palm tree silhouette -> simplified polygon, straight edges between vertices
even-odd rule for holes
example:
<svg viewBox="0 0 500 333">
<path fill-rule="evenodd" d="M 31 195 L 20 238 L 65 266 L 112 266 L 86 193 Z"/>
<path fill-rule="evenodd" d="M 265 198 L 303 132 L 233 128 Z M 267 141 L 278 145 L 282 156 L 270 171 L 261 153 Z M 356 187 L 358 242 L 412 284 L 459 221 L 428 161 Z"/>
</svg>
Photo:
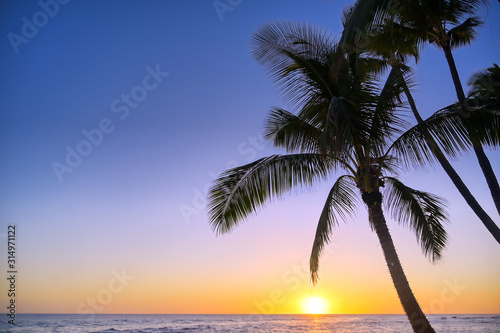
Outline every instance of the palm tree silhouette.
<svg viewBox="0 0 500 333">
<path fill-rule="evenodd" d="M 410 1 L 403 0 L 396 2 L 392 0 L 358 0 L 356 6 L 352 9 L 341 40 L 343 44 L 358 44 L 364 40 L 366 44 L 370 37 L 369 30 L 381 24 L 385 19 L 397 17 L 398 25 L 392 25 L 390 29 L 398 28 L 407 34 L 398 36 L 407 42 L 408 35 L 413 36 L 413 42 L 417 45 L 426 42 L 436 45 L 443 50 L 451 73 L 459 104 L 455 109 L 466 119 L 461 121 L 455 118 L 457 122 L 464 124 L 472 114 L 467 102 L 459 77 L 451 49 L 470 43 L 476 36 L 476 28 L 483 22 L 473 14 L 487 1 L 480 0 L 468 0 L 464 1 L 436 0 Z M 429 134 L 424 134 L 437 159 L 468 204 L 496 240 L 500 244 L 500 229 L 480 205 L 452 167 Z M 470 130 L 468 140 L 472 142 L 472 146 L 484 175 L 497 210 L 500 214 L 500 188 L 494 172 L 481 144 L 484 138 L 476 138 L 477 128 L 465 125 L 465 129 Z M 413 98 L 407 97 L 417 120 L 421 125 L 422 119 L 412 106 Z M 453 26 L 449 30 L 448 26 Z"/>
<path fill-rule="evenodd" d="M 319 259 L 324 246 L 329 242 L 333 229 L 341 219 L 346 219 L 355 212 L 357 193 L 368 209 L 370 226 L 378 236 L 391 277 L 404 310 L 415 332 L 434 332 L 413 294 L 396 251 L 384 215 L 382 204 L 397 221 L 410 227 L 415 233 L 425 255 L 433 261 L 439 260 L 447 239 L 443 223 L 447 219 L 442 198 L 406 186 L 397 178 L 398 162 L 392 153 L 416 157 L 399 138 L 407 125 L 398 113 L 403 90 L 395 76 L 390 75 L 382 87 L 377 80 L 386 63 L 350 52 L 342 61 L 332 61 L 339 58 L 339 47 L 321 30 L 306 25 L 282 22 L 264 26 L 253 35 L 252 44 L 254 57 L 266 67 L 271 77 L 275 79 L 284 97 L 298 112 L 293 113 L 280 108 L 271 109 L 266 128 L 266 136 L 278 148 L 284 148 L 288 154 L 265 157 L 249 164 L 228 170 L 215 180 L 209 192 L 208 206 L 210 223 L 217 234 L 228 233 L 248 216 L 259 211 L 265 203 L 301 186 L 309 187 L 341 171 L 346 173 L 338 176 L 328 195 L 318 223 L 310 260 L 311 278 L 314 285 L 318 281 Z"/>
<path fill-rule="evenodd" d="M 404 7 L 407 12 L 402 15 L 409 18 L 411 24 L 420 28 L 426 35 L 427 41 L 443 50 L 450 70 L 459 103 L 462 104 L 462 109 L 466 118 L 468 115 L 466 97 L 459 76 L 453 56 L 452 50 L 461 46 L 469 44 L 475 39 L 477 33 L 476 29 L 483 23 L 475 14 L 479 6 L 487 3 L 483 0 L 455 1 L 444 1 L 427 0 L 422 2 L 417 6 L 410 6 Z M 479 142 L 473 142 L 473 148 L 490 190 L 498 211 L 500 211 L 500 186 L 482 146 Z"/>
<path fill-rule="evenodd" d="M 491 108 L 497 111 L 500 109 L 500 68 L 497 64 L 493 64 L 493 66 L 481 71 L 476 72 L 469 78 L 468 83 L 471 88 L 468 98 L 470 104 Z"/>
<path fill-rule="evenodd" d="M 392 69 L 399 78 L 402 87 L 413 114 L 426 141 L 435 157 L 466 201 L 494 237 L 500 244 L 500 229 L 475 198 L 448 160 L 429 130 L 428 124 L 425 124 L 417 108 L 407 82 L 411 82 L 412 69 L 405 65 L 409 57 L 419 59 L 419 44 L 422 40 L 418 29 L 395 22 L 394 17 L 388 16 L 381 25 L 370 31 L 364 44 L 365 50 L 389 63 Z M 481 127 L 485 128 L 489 125 L 486 119 L 490 119 L 492 114 L 484 110 L 480 111 L 476 109 L 474 113 L 469 113 L 466 121 L 470 128 L 466 140 L 460 140 L 460 135 L 455 135 L 456 147 L 471 146 L 469 140 L 476 129 Z M 445 127 L 448 132 L 452 131 L 451 126 L 463 126 L 464 122 L 457 116 L 461 116 L 462 109 L 459 105 L 452 108 L 445 114 L 440 112 L 439 116 L 433 115 L 434 122 L 439 120 L 446 121 Z M 476 99 L 485 98 L 486 93 L 490 94 L 493 77 L 488 77 L 479 76 L 473 80 L 478 85 L 482 85 L 479 91 L 483 94 L 475 93 Z M 441 131 L 433 135 L 443 136 L 445 131 Z M 470 99 L 467 104 L 474 105 L 480 102 L 472 103 Z M 458 152 L 454 149 L 452 153 L 455 157 Z M 450 121 L 454 114 L 455 122 Z M 484 87 L 485 83 L 489 83 L 489 87 Z M 449 144 L 448 152 L 453 147 Z M 474 118 L 475 122 L 471 121 L 470 117 Z M 475 123 L 475 128 L 470 126 Z M 471 107 L 466 108 L 471 111 Z"/>
</svg>

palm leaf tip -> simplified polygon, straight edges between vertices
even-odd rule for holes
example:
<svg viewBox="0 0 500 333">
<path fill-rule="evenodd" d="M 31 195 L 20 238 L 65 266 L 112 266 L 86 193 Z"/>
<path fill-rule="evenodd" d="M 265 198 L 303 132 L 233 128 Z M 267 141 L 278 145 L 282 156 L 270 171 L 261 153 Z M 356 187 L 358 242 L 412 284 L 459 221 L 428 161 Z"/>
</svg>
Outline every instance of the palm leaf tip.
<svg viewBox="0 0 500 333">
<path fill-rule="evenodd" d="M 228 233 L 243 220 L 258 211 L 269 201 L 280 197 L 284 194 L 300 187 L 311 187 L 321 180 L 326 178 L 332 165 L 319 154 L 303 154 L 275 155 L 262 158 L 254 162 L 228 170 L 215 180 L 209 191 L 207 208 L 209 217 L 209 222 L 214 230 L 218 234 Z"/>
<path fill-rule="evenodd" d="M 267 120 L 265 137 L 273 142 L 275 147 L 284 148 L 290 153 L 297 152 L 309 152 L 324 153 L 325 150 L 321 144 L 321 131 L 317 128 L 306 121 L 288 111 L 278 108 L 273 108 Z"/>
<path fill-rule="evenodd" d="M 310 261 L 309 260 L 310 266 L 310 274 L 311 282 L 313 286 L 316 286 L 319 281 L 319 257 L 320 256 L 311 254 Z"/>
<path fill-rule="evenodd" d="M 317 91 L 319 86 L 326 91 L 328 90 L 328 81 L 324 74 L 328 72 L 328 58 L 334 51 L 335 47 L 333 41 L 324 30 L 307 24 L 287 22 L 275 22 L 263 26 L 254 33 L 250 41 L 253 58 L 264 66 L 272 79 L 276 84 L 285 100 L 296 106 L 302 105 Z"/>
<path fill-rule="evenodd" d="M 489 103 L 497 103 L 497 111 L 498 109 L 498 103 L 500 100 L 500 67 L 495 62 L 492 67 L 477 72 L 472 75 L 467 82 L 471 89 L 469 93 L 469 99 L 475 99 L 480 101 L 478 105 Z"/>
<path fill-rule="evenodd" d="M 446 202 L 444 199 L 432 194 L 413 189 L 405 185 L 400 181 L 391 177 L 385 177 L 387 185 L 385 189 L 386 193 L 386 198 L 385 203 L 393 218 L 403 225 L 407 226 L 414 231 L 424 254 L 434 263 L 441 259 L 443 251 L 447 243 L 448 237 L 444 225 L 448 220 L 448 215 L 446 211 Z"/>
<path fill-rule="evenodd" d="M 329 243 L 333 228 L 339 223 L 339 218 L 344 221 L 347 217 L 347 215 L 352 216 L 355 212 L 356 201 L 354 181 L 352 177 L 346 175 L 338 178 L 329 193 L 320 217 L 317 228 L 310 258 L 310 271 L 312 284 L 316 285 L 319 280 L 319 259 L 325 245 Z"/>
<path fill-rule="evenodd" d="M 217 236 L 230 232 L 234 226 L 238 223 L 238 219 L 234 219 L 235 214 L 229 214 L 225 209 L 224 204 L 231 190 L 227 187 L 229 180 L 227 179 L 229 176 L 227 172 L 221 175 L 214 183 L 211 187 L 208 193 L 208 200 L 207 207 L 209 220 L 209 224 Z"/>
<path fill-rule="evenodd" d="M 475 39 L 477 35 L 477 28 L 484 24 L 478 17 L 472 16 L 467 18 L 464 22 L 449 30 L 448 35 L 450 39 L 450 46 L 452 49 L 467 45 L 471 43 Z"/>
</svg>

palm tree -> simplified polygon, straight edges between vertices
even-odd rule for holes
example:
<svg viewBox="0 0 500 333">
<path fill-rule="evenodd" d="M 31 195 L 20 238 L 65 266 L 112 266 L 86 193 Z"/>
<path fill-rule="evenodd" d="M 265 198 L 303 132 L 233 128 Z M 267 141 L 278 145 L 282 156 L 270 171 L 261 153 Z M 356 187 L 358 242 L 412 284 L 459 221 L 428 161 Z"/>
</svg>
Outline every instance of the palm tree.
<svg viewBox="0 0 500 333">
<path fill-rule="evenodd" d="M 366 49 L 389 64 L 397 77 L 416 120 L 428 145 L 438 161 L 470 207 L 476 214 L 494 237 L 500 244 L 500 229 L 477 201 L 448 160 L 429 130 L 429 124 L 425 124 L 417 108 L 408 84 L 412 70 L 405 63 L 408 57 L 419 58 L 419 44 L 421 39 L 417 29 L 399 24 L 388 15 L 382 26 L 372 30 L 369 34 L 365 45 Z M 499 78 L 493 75 L 493 67 L 492 72 L 484 73 L 479 73 L 470 80 L 471 85 L 475 84 L 475 89 L 470 94 L 477 99 L 486 99 L 486 95 L 493 96 L 491 92 L 493 88 L 494 80 Z M 457 120 L 460 126 L 465 124 L 457 115 L 456 111 L 461 112 L 461 107 L 456 107 L 445 114 L 441 113 L 439 117 L 433 116 L 434 123 L 438 120 L 446 120 L 448 126 L 447 131 L 451 130 L 450 125 L 457 126 Z M 485 119 L 491 119 L 492 114 L 484 109 L 483 112 L 470 113 L 468 118 L 475 117 L 475 122 L 467 118 L 466 124 L 486 128 L 488 123 Z M 459 140 L 457 147 L 470 145 L 457 135 L 455 140 Z M 466 140 L 471 138 L 470 134 L 474 132 L 474 128 L 470 126 Z M 468 110 L 472 111 L 472 106 L 470 98 Z M 455 122 L 451 122 L 453 111 L 455 115 Z M 452 154 L 456 156 L 458 151 L 452 150 Z M 500 198 L 493 196 L 495 200 L 500 201 Z M 483 118 L 483 122 L 476 123 Z M 499 201 L 496 208 L 500 208 Z M 433 133 L 437 136 L 442 133 Z"/>
<path fill-rule="evenodd" d="M 368 31 L 385 21 L 385 19 L 397 17 L 401 27 L 412 28 L 412 33 L 418 35 L 417 39 L 437 45 L 443 50 L 448 63 L 460 105 L 457 109 L 464 118 L 469 118 L 471 114 L 466 102 L 465 97 L 452 54 L 452 49 L 469 43 L 475 38 L 476 32 L 475 28 L 482 23 L 480 19 L 473 15 L 479 6 L 483 5 L 486 1 L 480 0 L 453 1 L 447 0 L 402 1 L 382 0 L 358 0 L 355 6 L 351 11 L 350 18 L 345 27 L 341 41 L 342 45 L 367 44 L 370 38 Z M 479 204 L 463 182 L 438 150 L 434 142 L 431 138 L 428 142 L 436 153 L 436 157 L 466 201 L 497 241 L 500 243 L 500 229 Z M 466 126 L 467 129 L 471 129 L 470 138 L 473 149 L 477 157 L 498 211 L 500 212 L 500 188 L 490 163 L 482 147 L 480 140 L 473 138 L 473 134 L 477 129 Z M 446 29 L 449 24 L 456 25 L 450 29 Z M 415 114 L 417 120 L 423 120 Z M 413 99 L 408 99 L 411 106 Z"/>
<path fill-rule="evenodd" d="M 265 66 L 281 88 L 283 95 L 298 112 L 293 113 L 280 108 L 272 109 L 267 122 L 267 137 L 276 147 L 285 149 L 288 154 L 265 157 L 249 164 L 228 170 L 215 180 L 209 192 L 208 206 L 210 223 L 217 234 L 228 233 L 248 216 L 259 211 L 266 202 L 302 186 L 309 187 L 339 171 L 345 172 L 334 183 L 328 195 L 318 223 L 310 260 L 311 278 L 314 285 L 318 280 L 320 254 L 340 219 L 345 219 L 355 212 L 357 191 L 368 210 L 370 226 L 378 236 L 391 277 L 404 310 L 415 332 L 434 332 L 413 294 L 394 246 L 381 205 L 391 212 L 395 219 L 413 229 L 425 255 L 433 261 L 439 260 L 447 239 L 443 224 L 447 216 L 443 209 L 444 201 L 437 196 L 410 188 L 397 179 L 397 161 L 390 152 L 415 157 L 398 138 L 406 124 L 397 113 L 400 103 L 402 90 L 395 75 L 390 75 L 382 88 L 376 80 L 385 67 L 384 63 L 352 53 L 342 62 L 333 62 L 338 56 L 338 48 L 323 31 L 301 24 L 277 23 L 267 25 L 255 33 L 252 40 L 253 52 L 256 59 Z"/>
<path fill-rule="evenodd" d="M 500 109 L 500 68 L 497 64 L 493 64 L 493 66 L 481 71 L 476 72 L 469 78 L 468 83 L 471 89 L 468 95 L 468 102 L 474 105 L 479 105 L 492 108 L 498 112 Z"/>
<path fill-rule="evenodd" d="M 486 1 L 482 0 L 455 1 L 449 0 L 427 0 L 425 1 L 411 2 L 413 4 L 402 8 L 402 16 L 408 19 L 408 23 L 416 27 L 427 35 L 425 40 L 443 50 L 445 56 L 448 64 L 455 88 L 458 100 L 462 107 L 461 109 L 464 113 L 464 118 L 469 116 L 467 108 L 466 97 L 459 76 L 453 56 L 452 50 L 461 46 L 469 44 L 475 39 L 477 33 L 476 29 L 483 23 L 475 14 L 479 6 L 486 4 Z M 497 211 L 500 211 L 500 187 L 495 174 L 480 142 L 473 142 L 473 148 L 488 185 L 493 199 L 496 204 Z M 452 25 L 451 29 L 447 27 Z"/>
</svg>

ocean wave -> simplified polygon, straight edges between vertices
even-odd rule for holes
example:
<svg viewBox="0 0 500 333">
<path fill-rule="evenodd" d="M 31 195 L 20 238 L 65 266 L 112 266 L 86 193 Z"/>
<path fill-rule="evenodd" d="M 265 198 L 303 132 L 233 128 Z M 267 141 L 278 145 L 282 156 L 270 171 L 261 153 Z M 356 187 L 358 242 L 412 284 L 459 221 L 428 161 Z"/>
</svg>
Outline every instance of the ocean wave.
<svg viewBox="0 0 500 333">
<path fill-rule="evenodd" d="M 161 329 L 157 332 L 166 333 L 176 333 L 195 332 L 204 332 L 208 330 L 210 330 L 213 328 L 209 325 L 197 325 L 190 327 L 186 327 L 175 329 L 165 327 L 165 328 L 162 329 L 169 329 L 165 331 Z"/>
<path fill-rule="evenodd" d="M 291 333 L 314 332 L 373 333 L 385 333 L 389 332 L 408 333 L 412 331 L 404 315 L 344 315 L 311 317 L 302 315 L 277 315 L 261 316 L 239 315 L 108 315 L 97 316 L 93 321 L 83 320 L 87 317 L 72 315 L 45 316 L 41 315 L 20 315 L 20 326 L 13 329 L 0 321 L 0 332 L 22 333 L 27 332 L 40 333 L 48 332 L 71 333 L 217 333 Z M 429 318 L 435 330 L 441 333 L 466 332 L 471 333 L 497 333 L 500 326 L 500 314 L 484 314 L 482 315 L 431 315 Z"/>
</svg>

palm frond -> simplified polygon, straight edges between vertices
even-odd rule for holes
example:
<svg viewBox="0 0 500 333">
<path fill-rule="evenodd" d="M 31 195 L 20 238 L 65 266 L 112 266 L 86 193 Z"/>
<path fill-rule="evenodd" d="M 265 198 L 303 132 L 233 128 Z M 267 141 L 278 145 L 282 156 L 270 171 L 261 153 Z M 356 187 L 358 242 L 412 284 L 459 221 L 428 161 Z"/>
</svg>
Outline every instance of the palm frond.
<svg viewBox="0 0 500 333">
<path fill-rule="evenodd" d="M 392 144 L 386 152 L 390 153 L 403 163 L 408 168 L 419 168 L 428 163 L 432 163 L 436 160 L 431 149 L 429 149 L 423 130 L 422 125 L 416 125 L 397 138 Z"/>
<path fill-rule="evenodd" d="M 447 214 L 445 210 L 446 201 L 435 195 L 413 189 L 405 185 L 400 181 L 392 177 L 385 177 L 387 184 L 384 191 L 385 200 L 384 201 L 387 209 L 398 223 L 413 229 L 424 254 L 433 262 L 440 259 L 447 240 L 447 234 L 443 225 L 447 220 Z"/>
<path fill-rule="evenodd" d="M 310 259 L 310 272 L 313 285 L 318 282 L 319 264 L 319 259 L 325 245 L 329 242 L 333 228 L 338 225 L 340 219 L 345 221 L 348 216 L 353 216 L 355 213 L 356 198 L 355 193 L 355 184 L 351 176 L 345 175 L 338 178 L 329 193 L 325 204 L 319 219 Z"/>
<path fill-rule="evenodd" d="M 392 137 L 402 133 L 402 128 L 406 127 L 407 123 L 395 112 L 396 108 L 402 106 L 402 100 L 403 88 L 400 82 L 400 71 L 399 67 L 393 67 L 390 72 L 382 89 L 378 97 L 376 106 L 372 116 L 370 135 L 371 137 L 380 139 L 372 142 L 383 142 L 384 144 Z M 382 153 L 381 148 L 383 147 L 377 147 L 376 156 Z"/>
<path fill-rule="evenodd" d="M 395 140 L 388 150 L 399 159 L 404 162 L 407 167 L 413 167 L 417 168 L 427 163 L 433 163 L 435 160 L 434 152 L 440 147 L 446 155 L 452 158 L 456 158 L 464 152 L 468 151 L 472 148 L 472 144 L 480 144 L 494 149 L 500 145 L 500 114 L 497 110 L 484 107 L 469 110 L 464 114 L 461 104 L 454 104 L 438 111 L 422 123 L 412 127 Z M 439 147 L 434 147 L 432 142 L 429 142 L 426 133 L 430 133 L 437 143 Z"/>
<path fill-rule="evenodd" d="M 454 27 L 448 31 L 448 36 L 450 39 L 450 45 L 451 49 L 453 49 L 470 44 L 477 36 L 477 27 L 481 26 L 484 23 L 477 17 L 469 17 L 462 23 Z"/>
<path fill-rule="evenodd" d="M 406 1 L 398 7 L 397 11 L 401 21 L 406 26 L 414 27 L 420 34 L 424 41 L 431 43 L 441 48 L 448 46 L 452 48 L 460 46 L 468 43 L 473 39 L 476 34 L 475 28 L 479 22 L 475 16 L 480 7 L 487 4 L 488 0 L 473 0 L 469 1 L 455 0 L 423 0 L 419 1 Z"/>
<path fill-rule="evenodd" d="M 414 71 L 411 67 L 403 63 L 399 62 L 398 66 L 399 65 L 404 82 L 409 89 L 413 89 L 417 84 L 417 80 L 416 80 Z"/>
<path fill-rule="evenodd" d="M 271 111 L 267 121 L 265 137 L 273 142 L 275 147 L 284 148 L 290 153 L 300 152 L 319 153 L 327 154 L 326 153 L 327 146 L 321 143 L 322 131 L 292 113 L 280 108 L 273 108 Z"/>
<path fill-rule="evenodd" d="M 352 46 L 364 43 L 366 39 L 368 31 L 370 31 L 373 26 L 375 26 L 381 22 L 387 9 L 392 9 L 391 7 L 392 0 L 358 0 L 352 9 L 348 12 L 344 13 L 344 30 L 339 44 L 343 46 Z"/>
<path fill-rule="evenodd" d="M 403 62 L 407 62 L 409 58 L 413 58 L 418 62 L 420 55 L 420 51 L 426 38 L 425 33 L 415 27 L 397 22 L 395 20 L 388 17 L 383 24 L 374 28 L 370 33 L 367 44 L 367 48 L 370 53 L 388 60 L 396 58 Z"/>
<path fill-rule="evenodd" d="M 309 187 L 326 178 L 331 169 L 331 163 L 318 154 L 292 154 L 290 155 L 274 155 L 260 159 L 252 163 L 228 170 L 215 180 L 208 194 L 208 207 L 209 222 L 217 234 L 221 234 L 229 232 L 245 218 L 254 213 L 271 199 L 280 197 L 285 193 L 302 186 Z"/>
<path fill-rule="evenodd" d="M 468 95 L 469 99 L 475 99 L 474 103 L 467 103 L 474 105 L 483 106 L 488 104 L 500 102 L 500 68 L 497 64 L 493 64 L 493 66 L 475 73 L 470 77 L 467 83 L 471 88 Z"/>
<path fill-rule="evenodd" d="M 429 128 L 443 146 L 448 153 L 451 149 L 469 149 L 470 143 L 479 144 L 492 148 L 497 148 L 500 144 L 500 113 L 496 108 L 491 109 L 483 106 L 469 108 L 465 114 L 460 104 L 455 104 L 440 110 L 428 119 Z M 454 138 L 454 142 L 449 139 Z"/>
<path fill-rule="evenodd" d="M 323 123 L 323 141 L 328 142 L 330 137 L 335 139 L 332 141 L 332 145 L 338 152 L 342 149 L 351 151 L 351 148 L 353 144 L 353 139 L 355 135 L 353 127 L 356 124 L 348 117 L 354 112 L 350 112 L 349 107 L 349 102 L 343 97 L 333 97 L 331 100 L 328 110 L 329 112 L 325 115 L 325 119 Z"/>
<path fill-rule="evenodd" d="M 275 22 L 263 26 L 254 33 L 250 42 L 254 58 L 260 63 L 265 66 L 269 74 L 279 87 L 284 98 L 292 104 L 300 105 L 312 95 L 320 95 L 329 94 L 324 98 L 329 99 L 332 95 L 332 80 L 329 67 L 332 56 L 336 49 L 336 45 L 324 30 L 307 24 L 287 22 Z"/>
<path fill-rule="evenodd" d="M 461 109 L 453 108 L 441 110 L 437 112 L 422 123 L 416 125 L 409 129 L 396 139 L 388 150 L 408 167 L 418 168 L 428 163 L 432 164 L 436 161 L 435 152 L 441 149 L 451 158 L 456 158 L 462 154 L 462 152 L 470 150 L 472 144 L 467 122 L 473 118 L 475 121 L 469 126 L 483 126 L 484 122 L 478 113 L 466 119 L 463 118 Z M 476 134 L 478 140 L 480 135 L 483 142 L 494 140 L 494 133 L 496 127 L 494 122 L 488 126 L 494 130 Z M 495 117 L 490 115 L 488 119 L 496 121 Z M 493 135 L 492 139 L 488 137 L 488 133 Z M 429 140 L 429 134 L 435 141 Z M 439 147 L 434 146 L 436 141 L 439 145 Z"/>
<path fill-rule="evenodd" d="M 404 169 L 399 160 L 395 157 L 389 154 L 376 158 L 377 162 L 378 161 L 379 166 L 379 170 L 384 173 L 388 173 L 393 175 L 397 175 L 401 173 Z"/>
<path fill-rule="evenodd" d="M 433 1 L 435 2 L 440 3 L 440 14 L 441 18 L 449 22 L 456 24 L 461 21 L 465 18 L 469 16 L 473 15 L 477 12 L 479 8 L 487 6 L 489 1 L 487 0 L 445 0 L 447 1 Z M 433 0 L 425 0 L 428 2 L 432 2 Z"/>
<path fill-rule="evenodd" d="M 471 149 L 470 133 L 467 130 L 466 124 L 470 119 L 464 119 L 462 110 L 457 108 L 449 110 L 440 110 L 435 113 L 425 121 L 425 126 L 433 136 L 446 154 L 452 158 L 460 156 L 461 152 Z M 480 117 L 474 117 L 475 119 Z"/>
<path fill-rule="evenodd" d="M 372 57 L 368 57 L 362 56 L 364 57 L 358 57 L 357 62 L 357 72 L 354 74 L 363 79 L 364 86 L 369 83 L 375 82 L 375 77 L 378 77 L 384 73 L 388 67 L 388 63 L 386 61 Z"/>
</svg>

